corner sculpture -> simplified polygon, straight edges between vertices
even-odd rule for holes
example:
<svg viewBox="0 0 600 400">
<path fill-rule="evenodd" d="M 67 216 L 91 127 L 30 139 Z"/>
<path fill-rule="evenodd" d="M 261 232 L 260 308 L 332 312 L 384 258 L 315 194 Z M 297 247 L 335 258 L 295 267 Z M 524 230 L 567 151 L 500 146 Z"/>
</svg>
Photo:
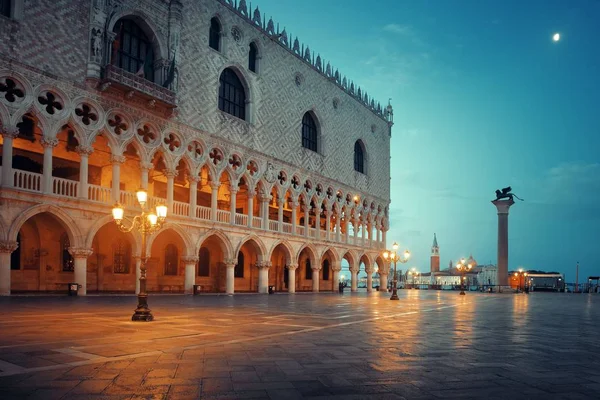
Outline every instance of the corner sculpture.
<svg viewBox="0 0 600 400">
<path fill-rule="evenodd" d="M 509 199 L 514 201 L 512 197 L 516 198 L 521 201 L 524 201 L 524 199 L 519 198 L 516 194 L 512 193 L 512 189 L 510 186 L 504 188 L 500 190 L 495 190 L 496 196 L 496 201 L 503 199 Z"/>
<path fill-rule="evenodd" d="M 497 254 L 497 277 L 496 284 L 498 288 L 498 291 L 501 291 L 503 286 L 509 285 L 508 278 L 508 219 L 509 209 L 514 203 L 514 198 L 523 201 L 523 200 L 511 192 L 512 188 L 509 186 L 500 190 L 496 190 L 496 199 L 491 202 L 497 207 L 498 223 Z"/>
</svg>

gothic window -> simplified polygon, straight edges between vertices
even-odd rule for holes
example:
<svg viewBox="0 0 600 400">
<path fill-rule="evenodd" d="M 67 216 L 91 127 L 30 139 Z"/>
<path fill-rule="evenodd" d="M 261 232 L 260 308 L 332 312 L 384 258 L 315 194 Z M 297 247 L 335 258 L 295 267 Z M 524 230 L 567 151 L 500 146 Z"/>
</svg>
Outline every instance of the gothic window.
<svg viewBox="0 0 600 400">
<path fill-rule="evenodd" d="M 258 51 L 257 47 L 254 43 L 250 43 L 249 48 L 249 67 L 248 65 L 249 70 L 256 73 L 257 71 L 257 59 Z"/>
<path fill-rule="evenodd" d="M 312 271 L 310 259 L 307 258 L 305 262 L 305 279 L 312 279 Z"/>
<path fill-rule="evenodd" d="M 0 0 L 0 15 L 10 18 L 11 12 L 11 0 Z"/>
<path fill-rule="evenodd" d="M 74 271 L 74 261 L 71 255 L 68 250 L 70 246 L 70 241 L 67 233 L 63 233 L 60 238 L 61 254 L 61 259 L 62 271 L 69 272 Z"/>
<path fill-rule="evenodd" d="M 323 263 L 323 280 L 329 280 L 330 271 L 329 264 L 329 260 L 325 259 Z"/>
<path fill-rule="evenodd" d="M 154 81 L 154 54 L 151 41 L 138 25 L 133 20 L 127 19 L 122 19 L 115 24 L 115 33 L 117 34 L 114 44 L 114 55 L 113 64 L 124 70 L 142 77 L 150 81 Z"/>
<path fill-rule="evenodd" d="M 202 247 L 199 252 L 198 275 L 198 276 L 207 277 L 210 275 L 210 255 L 209 251 L 206 247 Z"/>
<path fill-rule="evenodd" d="M 215 50 L 220 51 L 221 26 L 217 18 L 212 18 L 210 22 L 209 37 L 209 46 Z"/>
<path fill-rule="evenodd" d="M 234 277 L 239 278 L 243 278 L 244 276 L 244 262 L 245 262 L 244 258 L 244 254 L 240 251 L 239 250 L 238 255 L 237 263 L 234 268 Z"/>
<path fill-rule="evenodd" d="M 170 244 L 165 248 L 164 267 L 164 275 L 177 275 L 178 269 L 178 250 L 175 244 Z"/>
<path fill-rule="evenodd" d="M 310 150 L 317 152 L 318 147 L 317 134 L 317 126 L 315 120 L 309 112 L 306 112 L 303 117 L 302 124 L 302 146 Z"/>
<path fill-rule="evenodd" d="M 354 150 L 354 167 L 355 171 L 357 171 L 361 173 L 364 173 L 364 153 L 363 148 L 360 141 L 356 141 L 355 143 Z"/>
<path fill-rule="evenodd" d="M 35 121 L 29 114 L 25 114 L 23 117 L 21 122 L 17 123 L 17 127 L 19 131 L 19 135 L 18 137 L 26 140 L 35 141 L 35 135 L 34 137 L 35 129 Z"/>
<path fill-rule="evenodd" d="M 10 270 L 20 270 L 21 268 L 21 254 L 22 240 L 20 232 L 17 236 L 17 242 L 18 246 L 16 250 L 11 253 L 11 266 Z"/>
<path fill-rule="evenodd" d="M 222 73 L 220 77 L 219 94 L 219 102 L 218 106 L 220 110 L 232 115 L 245 121 L 246 94 L 242 83 L 234 71 L 227 67 Z"/>
<path fill-rule="evenodd" d="M 128 274 L 130 270 L 130 262 L 131 256 L 129 242 L 121 240 L 117 240 L 113 245 L 113 270 L 115 274 Z"/>
</svg>

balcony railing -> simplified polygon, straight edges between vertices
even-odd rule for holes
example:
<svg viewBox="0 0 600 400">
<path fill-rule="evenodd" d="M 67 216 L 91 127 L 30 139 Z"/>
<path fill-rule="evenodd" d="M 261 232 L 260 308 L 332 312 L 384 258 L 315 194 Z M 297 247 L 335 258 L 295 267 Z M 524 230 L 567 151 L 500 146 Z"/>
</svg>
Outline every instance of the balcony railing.
<svg viewBox="0 0 600 400">
<path fill-rule="evenodd" d="M 112 200 L 112 192 L 111 188 L 101 187 L 101 186 L 89 184 L 88 187 L 88 200 L 103 203 L 110 203 Z"/>
<path fill-rule="evenodd" d="M 53 189 L 53 193 L 60 196 L 73 197 L 78 197 L 78 188 L 79 182 L 71 180 L 55 177 L 52 178 Z"/>
<path fill-rule="evenodd" d="M 108 65 L 104 67 L 104 84 L 109 83 L 110 85 L 126 91 L 132 91 L 136 92 L 148 100 L 154 100 L 161 103 L 168 108 L 176 108 L 176 93 L 142 77 L 124 70 L 113 65 Z"/>
<path fill-rule="evenodd" d="M 13 178 L 14 176 L 13 185 L 14 187 L 26 191 L 41 192 L 42 174 L 19 170 L 13 170 Z"/>
</svg>

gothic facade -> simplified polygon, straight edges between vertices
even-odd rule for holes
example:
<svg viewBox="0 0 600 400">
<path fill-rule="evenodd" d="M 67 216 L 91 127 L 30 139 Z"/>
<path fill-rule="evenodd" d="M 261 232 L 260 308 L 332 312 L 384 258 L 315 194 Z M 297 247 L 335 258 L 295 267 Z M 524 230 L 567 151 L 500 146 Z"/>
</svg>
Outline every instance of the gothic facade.
<svg viewBox="0 0 600 400">
<path fill-rule="evenodd" d="M 80 283 L 79 295 L 89 292 L 138 292 L 142 242 L 140 233 L 119 231 L 110 212 L 115 202 L 124 206 L 126 218 L 141 213 L 135 194 L 140 187 L 148 192 L 148 205 L 166 204 L 168 208 L 167 224 L 146 243 L 148 290 L 156 292 L 191 292 L 196 284 L 207 292 L 266 292 L 269 284 L 279 291 L 336 291 L 342 259 L 348 260 L 352 274 L 352 289 L 356 290 L 358 268 L 364 268 L 370 277 L 377 264 L 383 285 L 388 271 L 379 254 L 385 244 L 390 196 L 390 140 L 393 117 L 392 105 L 384 107 L 299 41 L 255 9 L 249 10 L 244 0 L 46 0 L 35 2 L 12 0 L 0 3 L 0 124 L 2 155 L 0 190 L 0 293 L 66 290 L 66 282 Z"/>
</svg>

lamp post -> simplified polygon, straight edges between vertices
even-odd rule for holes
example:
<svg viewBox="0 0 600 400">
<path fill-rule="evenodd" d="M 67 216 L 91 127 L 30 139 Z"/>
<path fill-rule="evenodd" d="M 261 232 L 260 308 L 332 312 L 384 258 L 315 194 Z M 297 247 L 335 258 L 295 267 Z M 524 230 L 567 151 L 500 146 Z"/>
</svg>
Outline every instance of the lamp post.
<svg viewBox="0 0 600 400">
<path fill-rule="evenodd" d="M 519 269 L 518 272 L 515 272 L 515 277 L 517 277 L 518 281 L 518 285 L 517 290 L 520 291 L 526 292 L 527 286 L 527 276 L 528 276 L 527 272 L 524 272 L 523 269 Z M 523 280 L 523 287 L 521 287 L 521 280 Z"/>
<path fill-rule="evenodd" d="M 412 277 L 412 285 L 411 289 L 414 289 L 415 287 L 415 279 L 420 273 L 420 272 L 415 270 L 417 269 L 413 267 L 409 273 Z"/>
<path fill-rule="evenodd" d="M 473 267 L 473 265 L 467 262 L 463 257 L 456 265 L 456 267 L 461 273 L 461 290 L 460 295 L 465 295 L 464 286 L 465 276 L 466 272 L 470 271 Z"/>
<path fill-rule="evenodd" d="M 404 263 L 408 262 L 410 256 L 410 252 L 406 249 L 403 254 L 404 258 L 400 257 L 397 252 L 399 246 L 395 241 L 392 247 L 392 251 L 387 250 L 383 252 L 383 256 L 386 262 L 387 261 L 393 262 L 394 267 L 393 286 L 393 291 L 390 300 L 399 300 L 397 293 L 397 262 Z"/>
<path fill-rule="evenodd" d="M 114 207 L 112 211 L 113 218 L 118 228 L 123 232 L 130 232 L 135 229 L 139 231 L 142 237 L 141 249 L 140 282 L 140 290 L 138 294 L 138 305 L 132 318 L 132 321 L 153 321 L 153 315 L 148 307 L 146 287 L 146 267 L 147 259 L 146 248 L 147 236 L 161 229 L 167 214 L 167 206 L 162 204 L 156 206 L 156 213 L 146 210 L 147 198 L 147 193 L 143 188 L 136 192 L 137 199 L 143 212 L 129 220 L 128 227 L 124 223 L 124 209 L 118 202 Z"/>
</svg>

